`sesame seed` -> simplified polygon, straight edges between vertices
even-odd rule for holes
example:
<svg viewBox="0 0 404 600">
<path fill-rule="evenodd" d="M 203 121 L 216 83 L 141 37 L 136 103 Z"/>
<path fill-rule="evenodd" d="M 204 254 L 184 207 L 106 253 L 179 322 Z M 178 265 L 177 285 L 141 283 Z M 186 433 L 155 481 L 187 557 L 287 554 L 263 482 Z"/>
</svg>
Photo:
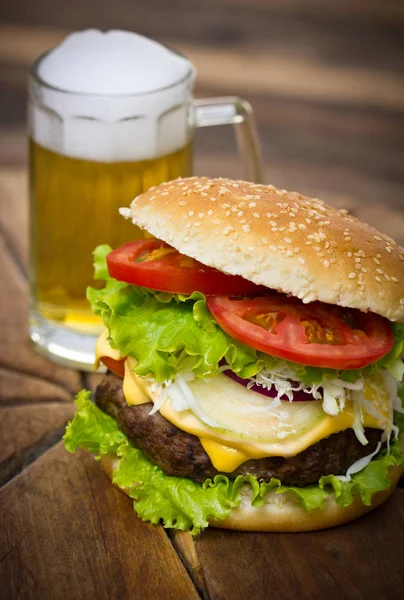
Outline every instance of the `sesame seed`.
<svg viewBox="0 0 404 600">
<path fill-rule="evenodd" d="M 284 241 L 289 244 L 292 244 L 292 239 L 288 238 L 290 237 L 287 237 L 283 238 Z"/>
<path fill-rule="evenodd" d="M 305 259 L 302 257 L 298 257 L 298 262 L 303 265 L 305 264 Z"/>
<path fill-rule="evenodd" d="M 328 268 L 330 265 L 329 261 L 326 259 L 323 263 L 326 268 Z"/>
<path fill-rule="evenodd" d="M 348 279 L 354 279 L 356 275 L 354 272 L 351 272 L 348 277 L 350 278 Z"/>
<path fill-rule="evenodd" d="M 250 225 L 244 225 L 243 224 L 242 229 L 245 233 L 249 233 L 251 230 L 249 226 Z"/>
<path fill-rule="evenodd" d="M 375 279 L 376 281 L 380 283 L 381 281 L 380 277 L 376 276 Z"/>
<path fill-rule="evenodd" d="M 391 281 L 395 282 L 393 283 L 398 283 L 398 279 L 395 277 L 391 277 Z"/>
<path fill-rule="evenodd" d="M 260 218 L 260 214 L 255 212 L 254 211 L 253 216 L 256 218 Z"/>
</svg>

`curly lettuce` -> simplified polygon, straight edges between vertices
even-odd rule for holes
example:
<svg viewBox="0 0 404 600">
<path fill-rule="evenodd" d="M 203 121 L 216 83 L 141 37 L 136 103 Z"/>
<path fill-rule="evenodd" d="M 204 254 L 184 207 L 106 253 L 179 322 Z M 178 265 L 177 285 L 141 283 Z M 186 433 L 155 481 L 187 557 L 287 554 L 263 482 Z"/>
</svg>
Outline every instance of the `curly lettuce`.
<svg viewBox="0 0 404 600">
<path fill-rule="evenodd" d="M 222 521 L 240 504 L 242 488 L 251 487 L 251 504 L 256 507 L 264 505 L 266 493 L 273 491 L 277 494 L 289 493 L 294 496 L 307 512 L 322 508 L 330 494 L 334 494 L 337 503 L 343 507 L 349 505 L 358 495 L 365 505 L 370 505 L 373 494 L 389 488 L 388 474 L 390 467 L 404 464 L 404 457 L 397 440 L 391 443 L 389 452 L 384 451 L 360 472 L 352 476 L 351 482 L 344 482 L 333 475 L 322 477 L 317 485 L 302 487 L 288 486 L 273 478 L 269 483 L 260 482 L 253 476 L 239 476 L 233 481 L 223 474 L 199 484 L 190 479 L 164 475 L 160 468 L 150 462 L 139 449 L 135 448 L 119 428 L 116 421 L 92 403 L 90 392 L 83 390 L 76 397 L 77 411 L 72 421 L 68 424 L 64 438 L 65 449 L 73 453 L 79 448 L 87 450 L 99 458 L 104 454 L 114 454 L 121 458 L 113 473 L 113 483 L 128 491 L 139 517 L 154 524 L 161 523 L 166 527 L 178 529 L 196 534 L 206 528 L 211 520 Z M 397 423 L 402 433 L 404 430 L 404 419 L 401 415 Z"/>
<path fill-rule="evenodd" d="M 231 338 L 216 324 L 207 307 L 205 295 L 196 291 L 191 295 L 182 295 L 159 292 L 117 281 L 109 276 L 106 264 L 106 256 L 112 249 L 107 245 L 97 246 L 94 255 L 95 279 L 106 281 L 103 289 L 88 288 L 87 297 L 95 314 L 100 315 L 109 331 L 109 340 L 112 347 L 118 349 L 122 356 L 131 355 L 138 361 L 135 372 L 142 376 L 152 374 L 158 383 L 171 379 L 180 371 L 184 369 L 193 371 L 197 377 L 213 376 L 218 373 L 220 362 L 224 359 L 235 373 L 244 378 L 252 377 L 264 367 L 271 370 L 287 362 L 257 351 Z M 386 368 L 400 381 L 404 373 L 404 366 L 400 358 L 404 351 L 404 324 L 392 324 L 395 337 L 395 345 L 391 352 L 376 363 L 364 369 L 345 371 L 302 366 L 296 363 L 287 363 L 290 369 L 296 373 L 296 379 L 309 385 L 322 382 L 325 377 L 338 378 L 352 382 L 362 375 L 370 375 L 381 367 Z"/>
</svg>

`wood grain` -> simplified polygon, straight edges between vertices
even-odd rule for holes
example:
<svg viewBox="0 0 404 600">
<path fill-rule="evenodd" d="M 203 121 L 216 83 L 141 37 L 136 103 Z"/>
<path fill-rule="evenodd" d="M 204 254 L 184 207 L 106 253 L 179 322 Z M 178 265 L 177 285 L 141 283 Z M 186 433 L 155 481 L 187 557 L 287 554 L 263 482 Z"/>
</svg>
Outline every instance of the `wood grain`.
<svg viewBox="0 0 404 600">
<path fill-rule="evenodd" d="M 404 533 L 404 491 L 398 490 L 384 506 L 348 525 L 332 530 L 307 534 L 256 534 L 208 530 L 195 539 L 196 554 L 203 570 L 211 599 L 217 598 L 277 600 L 296 598 L 311 600 L 317 598 L 378 600 L 402 597 L 404 578 L 404 555 L 400 550 Z"/>
<path fill-rule="evenodd" d="M 129 500 L 109 483 L 97 463 L 85 452 L 76 457 L 69 455 L 60 444 L 43 456 L 0 491 L 0 512 L 2 516 L 2 533 L 0 543 L 0 577 L 2 597 L 9 599 L 87 599 L 107 600 L 127 598 L 156 599 L 195 599 L 199 596 L 163 529 L 146 524 L 135 517 Z"/>
<path fill-rule="evenodd" d="M 23 373 L 6 369 L 0 367 L 0 408 L 10 405 L 15 405 L 34 404 L 40 402 L 70 402 L 72 399 L 72 394 L 65 388 L 36 376 L 27 375 Z"/>
<path fill-rule="evenodd" d="M 73 417 L 75 411 L 73 403 L 60 403 L 48 402 L 46 403 L 38 403 L 27 406 L 16 406 L 0 407 L 0 437 L 1 441 L 0 450 L 0 463 L 7 459 L 13 454 L 34 445 L 47 432 L 54 429 L 60 428 L 64 425 Z"/>
<path fill-rule="evenodd" d="M 58 384 L 72 392 L 78 391 L 81 386 L 81 379 L 77 372 L 58 366 L 41 357 L 29 346 L 28 339 L 28 284 L 19 266 L 18 262 L 12 254 L 3 237 L 0 234 L 0 270 L 2 274 L 1 281 L 2 288 L 1 293 L 0 327 L 2 334 L 2 347 L 8 349 L 0 355 L 0 366 L 18 372 L 26 373 Z"/>
<path fill-rule="evenodd" d="M 54 365 L 35 353 L 28 344 L 28 219 L 26 131 L 27 70 L 34 57 L 59 42 L 70 30 L 91 27 L 132 29 L 183 50 L 198 67 L 197 97 L 239 94 L 253 104 L 263 147 L 265 181 L 287 189 L 295 189 L 344 208 L 404 243 L 404 4 L 393 0 L 273 0 L 206 0 L 202 3 L 173 0 L 169 6 L 161 0 L 129 3 L 122 0 L 101 4 L 96 0 L 71 0 L 67 11 L 51 0 L 28 3 L 22 0 L 5 3 L 0 28 L 0 164 L 13 166 L 0 169 L 0 327 L 2 344 L 0 363 L 0 597 L 45 599 L 86 598 L 201 598 L 207 600 L 287 598 L 374 599 L 403 597 L 404 559 L 402 548 L 404 521 L 404 491 L 399 490 L 384 507 L 350 525 L 332 531 L 295 535 L 249 534 L 209 530 L 196 539 L 183 532 L 164 532 L 135 518 L 130 500 L 115 490 L 89 455 L 70 456 L 59 443 L 65 421 L 73 414 L 72 398 L 81 386 L 95 389 L 100 375 L 79 373 Z M 197 174 L 242 177 L 231 127 L 197 131 L 195 170 Z"/>
</svg>

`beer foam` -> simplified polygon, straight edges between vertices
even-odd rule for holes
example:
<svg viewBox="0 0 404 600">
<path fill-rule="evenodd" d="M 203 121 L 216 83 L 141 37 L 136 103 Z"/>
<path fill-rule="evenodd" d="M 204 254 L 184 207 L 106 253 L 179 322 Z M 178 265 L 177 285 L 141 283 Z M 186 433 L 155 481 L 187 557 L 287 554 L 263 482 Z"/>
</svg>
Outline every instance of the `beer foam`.
<svg viewBox="0 0 404 600">
<path fill-rule="evenodd" d="M 60 154 L 83 159 L 108 162 L 130 160 L 145 160 L 173 152 L 188 143 L 190 106 L 194 76 L 194 69 L 190 61 L 152 40 L 131 32 L 116 30 L 106 32 L 90 29 L 71 34 L 58 46 L 43 56 L 36 65 L 36 71 L 30 79 L 30 101 L 29 124 L 31 136 L 37 143 Z"/>
</svg>

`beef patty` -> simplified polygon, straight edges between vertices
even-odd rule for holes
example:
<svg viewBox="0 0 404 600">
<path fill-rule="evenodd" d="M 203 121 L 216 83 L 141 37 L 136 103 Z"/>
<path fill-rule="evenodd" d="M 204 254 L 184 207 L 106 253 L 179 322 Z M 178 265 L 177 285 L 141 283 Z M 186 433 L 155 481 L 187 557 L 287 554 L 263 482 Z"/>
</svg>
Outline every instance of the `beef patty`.
<svg viewBox="0 0 404 600">
<path fill-rule="evenodd" d="M 97 388 L 95 394 L 95 402 L 104 411 L 116 419 L 121 430 L 126 434 L 133 445 L 142 450 L 151 462 L 159 466 L 166 475 L 185 477 L 201 482 L 218 474 L 209 457 L 202 446 L 199 438 L 179 429 L 158 412 L 150 416 L 153 403 L 128 406 L 124 398 L 121 378 L 109 372 Z M 272 477 L 280 479 L 284 484 L 302 486 L 318 482 L 321 476 L 330 474 L 339 475 L 345 474 L 351 464 L 374 451 L 381 437 L 380 430 L 366 428 L 365 433 L 369 442 L 365 447 L 358 441 L 353 430 L 349 429 L 331 435 L 308 448 L 294 457 L 270 457 L 249 460 L 240 465 L 235 471 L 226 474 L 231 480 L 240 475 L 252 474 L 262 481 L 269 481 Z"/>
</svg>

